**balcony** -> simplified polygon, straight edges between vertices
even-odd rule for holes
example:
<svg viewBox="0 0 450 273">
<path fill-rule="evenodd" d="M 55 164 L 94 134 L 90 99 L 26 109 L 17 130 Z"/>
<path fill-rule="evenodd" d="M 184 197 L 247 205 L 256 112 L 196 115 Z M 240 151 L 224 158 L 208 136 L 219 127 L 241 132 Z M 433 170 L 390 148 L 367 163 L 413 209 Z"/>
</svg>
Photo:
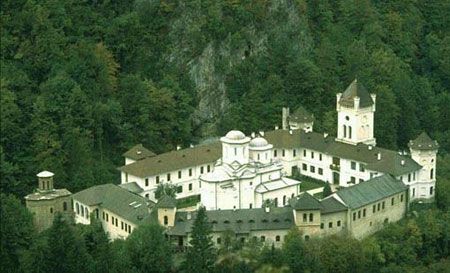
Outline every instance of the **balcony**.
<svg viewBox="0 0 450 273">
<path fill-rule="evenodd" d="M 340 171 L 340 165 L 332 164 L 331 163 L 330 168 L 331 170 L 336 171 Z"/>
</svg>

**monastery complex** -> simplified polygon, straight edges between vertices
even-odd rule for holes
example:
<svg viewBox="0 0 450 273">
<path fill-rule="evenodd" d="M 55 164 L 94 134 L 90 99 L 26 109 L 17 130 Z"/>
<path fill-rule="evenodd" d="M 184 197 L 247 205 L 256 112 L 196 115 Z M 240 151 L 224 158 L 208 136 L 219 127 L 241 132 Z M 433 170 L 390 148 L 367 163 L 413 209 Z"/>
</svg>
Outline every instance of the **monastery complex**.
<svg viewBox="0 0 450 273">
<path fill-rule="evenodd" d="M 137 226 L 147 223 L 158 223 L 165 227 L 168 237 L 180 247 L 186 247 L 196 214 L 195 208 L 201 205 L 205 207 L 212 226 L 214 243 L 221 245 L 225 233 L 232 232 L 242 242 L 253 239 L 281 246 L 284 237 L 291 228 L 298 228 L 306 239 L 334 234 L 345 234 L 358 238 L 362 238 L 382 228 L 385 223 L 397 221 L 404 217 L 411 202 L 417 200 L 429 202 L 434 200 L 436 177 L 436 156 L 439 145 L 424 132 L 408 143 L 409 152 L 399 152 L 378 147 L 374 135 L 374 117 L 376 110 L 376 96 L 370 93 L 355 79 L 343 93 L 336 94 L 337 136 L 314 132 L 314 116 L 301 107 L 291 113 L 289 108 L 281 109 L 281 127 L 272 131 L 253 133 L 248 136 L 237 130 L 232 130 L 218 140 L 157 155 L 139 144 L 124 153 L 125 165 L 118 168 L 121 174 L 121 185 L 106 184 L 95 186 L 73 194 L 64 189 L 53 189 L 53 173 L 45 171 L 39 174 L 39 189 L 26 197 L 27 206 L 35 215 L 35 222 L 40 230 L 50 227 L 55 212 L 61 212 L 69 217 L 73 216 L 76 223 L 90 224 L 92 217 L 99 219 L 111 239 L 126 238 Z M 325 198 L 319 198 L 314 191 L 303 190 L 302 185 L 306 181 L 317 181 L 330 184 L 335 191 Z M 162 184 L 171 184 L 175 186 L 177 200 L 168 196 L 155 196 L 156 189 Z M 178 204 L 184 199 L 199 200 L 191 208 L 180 208 Z"/>
</svg>

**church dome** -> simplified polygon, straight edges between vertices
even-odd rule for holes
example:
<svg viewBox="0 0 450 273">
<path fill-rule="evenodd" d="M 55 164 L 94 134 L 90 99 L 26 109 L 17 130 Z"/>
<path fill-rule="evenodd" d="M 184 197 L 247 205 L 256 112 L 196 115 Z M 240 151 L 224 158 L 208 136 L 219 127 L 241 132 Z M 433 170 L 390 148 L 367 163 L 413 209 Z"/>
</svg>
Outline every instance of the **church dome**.
<svg viewBox="0 0 450 273">
<path fill-rule="evenodd" d="M 227 133 L 225 137 L 231 140 L 241 140 L 245 139 L 245 136 L 243 132 L 236 130 L 232 130 Z"/>
<path fill-rule="evenodd" d="M 266 139 L 265 139 L 261 137 L 257 137 L 253 139 L 252 139 L 249 144 L 250 147 L 264 147 L 268 145 L 269 144 Z"/>
</svg>

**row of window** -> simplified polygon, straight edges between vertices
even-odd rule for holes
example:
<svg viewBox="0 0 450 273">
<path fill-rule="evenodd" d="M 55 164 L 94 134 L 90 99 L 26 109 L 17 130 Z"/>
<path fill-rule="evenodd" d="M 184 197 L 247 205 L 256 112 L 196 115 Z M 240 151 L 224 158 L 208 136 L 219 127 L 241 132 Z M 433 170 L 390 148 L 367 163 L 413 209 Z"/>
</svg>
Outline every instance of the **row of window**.
<svg viewBox="0 0 450 273">
<path fill-rule="evenodd" d="M 434 188 L 432 185 L 429 189 L 429 194 L 432 195 L 434 194 Z M 412 188 L 412 191 L 411 196 L 414 197 L 416 196 L 416 189 L 414 188 Z"/>
<path fill-rule="evenodd" d="M 155 177 L 155 183 L 158 184 L 159 184 L 161 180 L 159 175 Z M 166 174 L 167 182 L 171 181 L 171 173 L 168 173 Z M 189 178 L 190 177 L 193 175 L 193 170 L 191 167 L 188 171 Z M 205 171 L 205 166 L 201 166 L 200 169 L 200 174 L 203 174 Z M 211 165 L 206 165 L 206 172 L 211 172 Z M 178 176 L 178 180 L 182 178 L 182 172 L 181 170 L 177 172 Z M 145 178 L 145 186 L 148 187 L 149 185 L 149 178 Z"/>
<path fill-rule="evenodd" d="M 341 227 L 341 220 L 338 220 L 336 223 L 337 228 L 338 227 Z M 333 222 L 329 222 L 328 224 L 328 228 L 333 228 Z M 323 223 L 321 223 L 320 228 L 323 229 L 324 229 L 325 224 Z"/>
<path fill-rule="evenodd" d="M 315 157 L 315 152 L 311 151 L 310 154 L 311 159 L 314 159 Z M 307 151 L 305 148 L 303 151 L 303 157 L 307 157 Z M 319 161 L 322 161 L 322 153 L 319 153 Z"/>
<path fill-rule="evenodd" d="M 309 166 L 309 170 L 311 173 L 315 173 L 316 171 L 316 167 L 312 165 Z M 304 171 L 308 171 L 308 165 L 304 163 L 302 165 L 302 170 Z M 319 175 L 323 175 L 323 169 L 319 167 L 317 171 L 317 172 Z"/>
<path fill-rule="evenodd" d="M 385 201 L 382 201 L 372 206 L 372 213 L 374 214 L 379 211 L 385 209 L 386 203 Z M 365 218 L 366 216 L 366 208 L 363 209 L 356 212 L 353 212 L 353 221 L 356 221 L 356 219 L 360 219 L 361 217 Z M 395 204 L 395 197 L 392 197 L 391 200 L 391 206 L 394 206 Z M 400 202 L 403 202 L 404 199 L 404 195 L 402 193 L 400 196 Z"/>
<path fill-rule="evenodd" d="M 123 230 L 129 233 L 131 233 L 131 229 L 132 229 L 131 225 L 128 224 L 122 221 L 120 221 L 121 223 L 121 230 Z M 111 225 L 118 227 L 119 226 L 118 223 L 119 221 L 117 217 L 111 216 Z M 102 214 L 102 218 L 105 222 L 109 222 L 109 214 L 104 212 Z"/>
<path fill-rule="evenodd" d="M 86 218 L 87 219 L 89 219 L 89 212 L 88 208 L 83 206 L 84 205 L 80 205 L 77 201 L 76 206 L 76 214 Z M 67 206 L 67 204 L 64 205 Z"/>
<path fill-rule="evenodd" d="M 307 213 L 303 213 L 303 222 L 308 222 L 308 215 Z M 314 217 L 313 213 L 310 213 L 309 216 L 309 222 L 313 222 L 314 221 Z"/>
<path fill-rule="evenodd" d="M 351 161 L 351 168 L 352 170 L 356 170 L 356 165 L 358 164 L 354 161 Z M 359 166 L 359 170 L 360 172 L 364 172 L 365 170 L 364 164 L 360 163 Z"/>
<path fill-rule="evenodd" d="M 356 182 L 356 178 L 352 176 L 351 175 L 350 180 L 348 183 L 353 184 L 357 183 Z M 360 178 L 359 181 L 359 183 L 363 182 L 364 180 Z"/>
<path fill-rule="evenodd" d="M 222 244 L 222 238 L 220 237 L 219 236 L 216 240 L 216 242 L 218 245 Z M 275 241 L 278 242 L 282 241 L 281 240 L 281 236 L 280 235 L 276 235 L 275 237 Z M 266 240 L 266 236 L 263 235 L 259 237 L 261 242 L 265 242 Z M 246 239 L 245 237 L 241 237 L 240 240 L 243 243 L 245 243 Z M 257 242 L 258 238 L 257 236 L 253 236 L 252 239 Z"/>
</svg>

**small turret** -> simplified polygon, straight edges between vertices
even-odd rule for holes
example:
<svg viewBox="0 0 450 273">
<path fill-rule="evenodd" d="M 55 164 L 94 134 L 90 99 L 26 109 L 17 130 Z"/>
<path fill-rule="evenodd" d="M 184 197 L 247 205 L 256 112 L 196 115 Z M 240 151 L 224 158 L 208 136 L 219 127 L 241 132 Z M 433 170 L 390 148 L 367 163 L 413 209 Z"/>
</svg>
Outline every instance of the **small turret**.
<svg viewBox="0 0 450 273">
<path fill-rule="evenodd" d="M 160 198 L 160 199 L 156 205 L 157 209 L 158 219 L 160 225 L 167 227 L 172 227 L 175 225 L 176 205 L 176 199 L 172 197 L 165 195 Z"/>
<path fill-rule="evenodd" d="M 54 190 L 53 178 L 54 174 L 51 172 L 47 171 L 43 171 L 37 174 L 38 180 L 38 190 L 41 191 L 50 191 Z"/>
</svg>

